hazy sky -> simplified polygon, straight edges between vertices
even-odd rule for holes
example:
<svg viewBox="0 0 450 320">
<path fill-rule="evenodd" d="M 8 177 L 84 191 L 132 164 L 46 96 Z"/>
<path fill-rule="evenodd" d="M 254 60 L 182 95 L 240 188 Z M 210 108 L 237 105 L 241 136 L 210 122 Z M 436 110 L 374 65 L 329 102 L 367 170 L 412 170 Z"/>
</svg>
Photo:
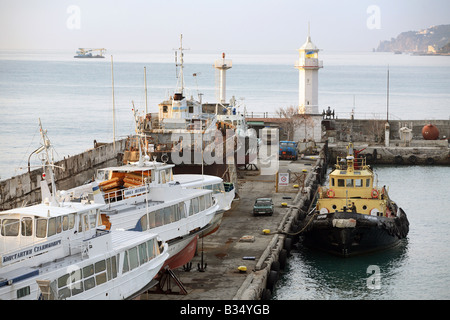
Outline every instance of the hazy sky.
<svg viewBox="0 0 450 320">
<path fill-rule="evenodd" d="M 228 51 L 289 51 L 299 48 L 304 42 L 310 20 L 312 41 L 320 48 L 329 51 L 367 51 L 378 46 L 380 40 L 387 40 L 404 31 L 418 30 L 439 24 L 450 24 L 450 0 L 444 0 L 270 0 L 118 0 L 0 0 L 0 49 L 30 49 L 75 50 L 79 47 L 104 47 L 110 50 L 143 51 L 170 51 L 179 44 L 179 34 L 183 33 L 185 46 L 194 50 Z"/>
</svg>

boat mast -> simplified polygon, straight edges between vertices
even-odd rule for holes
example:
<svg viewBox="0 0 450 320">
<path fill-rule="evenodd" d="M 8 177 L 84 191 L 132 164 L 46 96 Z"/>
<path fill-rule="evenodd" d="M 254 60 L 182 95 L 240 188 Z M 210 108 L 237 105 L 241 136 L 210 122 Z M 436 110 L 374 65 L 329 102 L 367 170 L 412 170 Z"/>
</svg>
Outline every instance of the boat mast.
<svg viewBox="0 0 450 320">
<path fill-rule="evenodd" d="M 387 122 L 389 122 L 389 66 L 388 64 L 387 77 Z"/>
<path fill-rule="evenodd" d="M 177 77 L 178 77 L 180 82 L 180 86 L 179 87 L 177 83 L 177 91 L 179 88 L 179 92 L 177 93 L 181 93 L 183 96 L 184 88 L 184 78 L 183 74 L 184 62 L 184 57 L 183 50 L 185 50 L 182 45 L 182 40 L 183 36 L 181 33 L 180 38 L 180 48 L 178 48 L 179 52 L 180 52 L 179 57 L 180 61 L 178 64 L 177 53 L 176 51 L 175 54 L 175 60 L 176 68 L 179 67 L 180 67 L 180 71 L 178 75 L 177 73 Z"/>
<path fill-rule="evenodd" d="M 116 150 L 115 145 L 115 107 L 114 90 L 114 82 L 113 65 L 113 57 L 111 54 L 111 67 L 112 85 L 112 95 L 113 113 L 113 148 L 114 152 Z"/>
<path fill-rule="evenodd" d="M 147 105 L 147 88 L 146 71 L 146 67 L 144 67 L 144 77 L 145 93 L 145 114 L 146 116 L 148 112 Z"/>
</svg>

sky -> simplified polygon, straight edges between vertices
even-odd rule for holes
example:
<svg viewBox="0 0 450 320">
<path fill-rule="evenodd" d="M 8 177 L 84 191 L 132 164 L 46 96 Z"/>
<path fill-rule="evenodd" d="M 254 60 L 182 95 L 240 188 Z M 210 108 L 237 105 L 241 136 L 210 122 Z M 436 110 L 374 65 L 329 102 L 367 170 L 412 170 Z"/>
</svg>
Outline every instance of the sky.
<svg viewBox="0 0 450 320">
<path fill-rule="evenodd" d="M 110 0 L 0 0 L 0 50 L 75 50 L 79 47 L 106 48 L 112 50 L 143 52 L 147 51 L 166 52 L 179 46 L 179 35 L 183 34 L 184 46 L 197 51 L 222 51 L 283 52 L 297 49 L 305 42 L 309 23 L 312 40 L 320 49 L 330 51 L 370 51 L 378 46 L 380 41 L 393 39 L 401 32 L 426 28 L 433 25 L 450 24 L 450 0 L 444 0 L 302 0 Z"/>
</svg>

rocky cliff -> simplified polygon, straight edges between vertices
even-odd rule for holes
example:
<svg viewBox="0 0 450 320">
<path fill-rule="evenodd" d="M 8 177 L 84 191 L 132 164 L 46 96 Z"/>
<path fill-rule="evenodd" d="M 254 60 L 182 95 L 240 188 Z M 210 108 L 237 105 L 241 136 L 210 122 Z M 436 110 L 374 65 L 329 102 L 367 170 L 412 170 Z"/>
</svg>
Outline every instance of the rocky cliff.
<svg viewBox="0 0 450 320">
<path fill-rule="evenodd" d="M 440 25 L 438 26 L 433 26 L 423 30 L 417 31 L 409 31 L 401 33 L 395 38 L 385 41 L 381 41 L 376 51 L 379 52 L 393 52 L 397 51 L 406 52 L 424 53 L 431 52 L 448 53 L 450 45 L 450 25 Z"/>
</svg>

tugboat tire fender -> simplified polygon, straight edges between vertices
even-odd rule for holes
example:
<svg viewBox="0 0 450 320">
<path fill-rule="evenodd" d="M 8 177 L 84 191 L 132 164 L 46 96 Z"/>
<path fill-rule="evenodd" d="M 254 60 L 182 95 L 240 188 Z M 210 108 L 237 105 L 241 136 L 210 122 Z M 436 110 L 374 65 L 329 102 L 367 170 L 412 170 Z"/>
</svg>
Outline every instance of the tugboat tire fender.
<svg viewBox="0 0 450 320">
<path fill-rule="evenodd" d="M 426 159 L 426 164 L 431 165 L 433 165 L 435 161 L 434 160 L 433 158 L 429 157 Z"/>
<path fill-rule="evenodd" d="M 397 164 L 402 164 L 403 162 L 403 160 L 402 156 L 398 155 L 394 157 L 394 162 Z"/>
<path fill-rule="evenodd" d="M 284 248 L 287 252 L 287 256 L 290 256 L 290 252 L 292 248 L 292 239 L 290 238 L 285 238 L 284 241 Z"/>
<path fill-rule="evenodd" d="M 267 280 L 266 287 L 268 289 L 272 292 L 273 292 L 274 287 L 278 279 L 278 272 L 273 270 L 272 269 L 269 273 Z"/>
<path fill-rule="evenodd" d="M 280 268 L 284 270 L 286 265 L 287 259 L 287 251 L 284 249 L 283 248 L 280 252 L 279 256 Z"/>
<path fill-rule="evenodd" d="M 280 270 L 280 262 L 278 261 L 273 261 L 271 265 L 271 270 L 279 272 Z"/>
<path fill-rule="evenodd" d="M 413 155 L 411 155 L 408 159 L 408 161 L 412 164 L 416 164 L 417 160 L 417 157 Z"/>
</svg>

